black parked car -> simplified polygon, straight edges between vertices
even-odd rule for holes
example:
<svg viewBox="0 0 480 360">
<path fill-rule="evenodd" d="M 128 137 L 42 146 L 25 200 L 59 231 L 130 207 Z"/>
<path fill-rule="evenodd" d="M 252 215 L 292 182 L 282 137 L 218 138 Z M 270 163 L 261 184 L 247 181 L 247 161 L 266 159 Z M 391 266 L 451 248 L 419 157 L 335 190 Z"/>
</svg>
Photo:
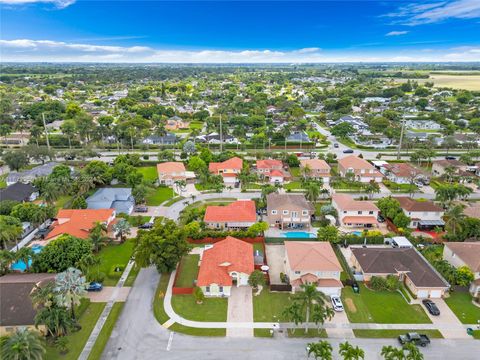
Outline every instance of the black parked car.
<svg viewBox="0 0 480 360">
<path fill-rule="evenodd" d="M 440 315 L 440 311 L 434 302 L 428 299 L 424 299 L 422 302 L 427 309 L 431 315 L 438 316 Z"/>
<path fill-rule="evenodd" d="M 355 152 L 351 149 L 347 149 L 343 150 L 343 153 L 353 153 Z"/>
<path fill-rule="evenodd" d="M 138 228 L 141 229 L 152 229 L 153 227 L 153 223 L 147 222 L 149 223 L 145 223 L 139 226 Z"/>
<path fill-rule="evenodd" d="M 377 216 L 377 220 L 380 224 L 381 223 L 385 222 L 385 218 L 383 216 L 379 215 Z"/>
<path fill-rule="evenodd" d="M 452 156 L 446 156 L 445 159 L 448 160 L 456 160 L 456 157 Z"/>
</svg>

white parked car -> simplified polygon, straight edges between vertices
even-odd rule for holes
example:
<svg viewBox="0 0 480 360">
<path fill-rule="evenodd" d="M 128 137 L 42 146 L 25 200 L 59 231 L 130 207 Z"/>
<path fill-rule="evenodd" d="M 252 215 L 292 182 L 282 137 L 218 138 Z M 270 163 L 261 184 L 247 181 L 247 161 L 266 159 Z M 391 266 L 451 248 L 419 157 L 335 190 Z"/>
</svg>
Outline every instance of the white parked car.
<svg viewBox="0 0 480 360">
<path fill-rule="evenodd" d="M 342 302 L 340 298 L 336 296 L 332 296 L 331 298 L 331 302 L 334 310 L 338 312 L 344 311 L 344 308 Z"/>
</svg>

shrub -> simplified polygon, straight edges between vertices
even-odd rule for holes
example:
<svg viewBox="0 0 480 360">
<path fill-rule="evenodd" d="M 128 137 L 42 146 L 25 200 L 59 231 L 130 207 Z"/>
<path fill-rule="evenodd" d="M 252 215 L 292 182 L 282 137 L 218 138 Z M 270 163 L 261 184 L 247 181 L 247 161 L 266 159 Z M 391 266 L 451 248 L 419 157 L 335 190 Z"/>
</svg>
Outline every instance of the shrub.
<svg viewBox="0 0 480 360">
<path fill-rule="evenodd" d="M 249 285 L 256 289 L 257 289 L 259 285 L 265 285 L 265 276 L 262 271 L 258 270 L 254 270 L 250 275 L 248 281 Z"/>
<path fill-rule="evenodd" d="M 386 286 L 389 291 L 394 291 L 398 290 L 400 286 L 400 282 L 398 277 L 394 275 L 388 275 L 386 279 Z"/>
<path fill-rule="evenodd" d="M 372 276 L 370 280 L 370 288 L 371 288 L 376 291 L 381 291 L 387 289 L 387 281 L 385 278 L 376 276 Z"/>
<path fill-rule="evenodd" d="M 123 273 L 124 267 L 123 265 L 119 264 L 115 264 L 114 266 L 113 264 L 108 275 L 110 277 L 118 277 Z"/>
<path fill-rule="evenodd" d="M 284 284 L 288 284 L 288 280 L 286 274 L 285 275 L 282 271 L 280 274 L 280 281 Z"/>
<path fill-rule="evenodd" d="M 204 294 L 201 288 L 200 287 L 196 287 L 194 290 L 193 294 L 195 298 L 197 304 L 202 304 L 205 298 Z"/>
</svg>

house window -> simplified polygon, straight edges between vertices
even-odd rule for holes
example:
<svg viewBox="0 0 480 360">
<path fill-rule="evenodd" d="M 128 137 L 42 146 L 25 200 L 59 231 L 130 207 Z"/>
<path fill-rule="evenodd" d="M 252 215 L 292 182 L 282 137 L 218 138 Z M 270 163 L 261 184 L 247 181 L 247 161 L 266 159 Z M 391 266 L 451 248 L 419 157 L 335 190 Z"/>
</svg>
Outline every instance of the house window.
<svg viewBox="0 0 480 360">
<path fill-rule="evenodd" d="M 206 286 L 206 288 L 205 292 L 208 293 L 210 292 L 210 286 Z"/>
<path fill-rule="evenodd" d="M 308 215 L 308 210 L 302 210 L 302 215 L 304 216 Z"/>
<path fill-rule="evenodd" d="M 347 211 L 343 211 L 344 214 L 347 214 Z"/>
<path fill-rule="evenodd" d="M 374 211 L 369 211 L 369 214 L 372 215 L 374 214 Z"/>
<path fill-rule="evenodd" d="M 223 293 L 223 286 L 219 286 L 219 292 L 222 293 Z"/>
<path fill-rule="evenodd" d="M 283 215 L 288 215 L 289 211 L 287 210 L 283 210 Z"/>
<path fill-rule="evenodd" d="M 358 211 L 358 214 L 361 215 L 362 213 L 362 211 Z"/>
<path fill-rule="evenodd" d="M 277 210 L 272 210 L 271 213 L 272 215 L 276 215 L 277 214 Z"/>
<path fill-rule="evenodd" d="M 301 273 L 301 271 L 295 271 L 295 275 L 296 273 L 297 275 Z"/>
</svg>

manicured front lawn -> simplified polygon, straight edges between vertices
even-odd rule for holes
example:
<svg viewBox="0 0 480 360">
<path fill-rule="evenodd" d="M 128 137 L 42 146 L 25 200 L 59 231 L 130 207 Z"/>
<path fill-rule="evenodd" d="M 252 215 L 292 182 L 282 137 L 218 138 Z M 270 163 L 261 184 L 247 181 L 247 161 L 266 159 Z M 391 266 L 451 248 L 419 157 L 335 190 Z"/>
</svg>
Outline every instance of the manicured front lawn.
<svg viewBox="0 0 480 360">
<path fill-rule="evenodd" d="M 150 166 L 146 167 L 141 167 L 137 168 L 137 171 L 143 175 L 144 179 L 145 180 L 153 183 L 153 182 L 157 181 L 158 177 L 158 175 L 157 170 L 155 166 Z"/>
<path fill-rule="evenodd" d="M 389 181 L 385 181 L 383 182 L 386 187 L 393 192 L 405 193 L 418 192 L 418 188 L 416 185 L 406 184 L 400 184 Z"/>
<path fill-rule="evenodd" d="M 253 313 L 255 322 L 265 322 L 282 321 L 282 314 L 286 307 L 291 304 L 291 294 L 287 292 L 271 292 L 265 287 L 259 296 L 253 296 Z"/>
<path fill-rule="evenodd" d="M 445 301 L 450 308 L 455 314 L 458 318 L 463 324 L 477 324 L 477 321 L 480 320 L 480 307 L 475 306 L 472 302 L 472 296 L 467 292 L 452 292 L 448 298 L 445 298 Z"/>
<path fill-rule="evenodd" d="M 78 310 L 78 316 L 81 329 L 77 332 L 73 332 L 68 335 L 68 346 L 69 352 L 63 356 L 53 345 L 48 344 L 46 348 L 47 351 L 44 358 L 50 360 L 62 359 L 67 360 L 74 360 L 78 358 L 90 335 L 106 304 L 104 303 L 92 303 L 87 299 L 83 299 L 81 305 Z"/>
<path fill-rule="evenodd" d="M 256 328 L 254 330 L 254 337 L 262 337 L 271 338 L 272 336 L 272 332 L 271 334 L 270 329 Z"/>
<path fill-rule="evenodd" d="M 475 339 L 480 340 L 480 330 L 474 330 L 473 333 L 473 338 Z"/>
<path fill-rule="evenodd" d="M 196 321 L 201 321 L 224 322 L 227 320 L 227 314 L 228 300 L 224 298 L 205 298 L 202 304 L 197 304 L 193 295 L 174 295 L 172 298 L 172 307 L 176 313 L 186 319 Z"/>
<path fill-rule="evenodd" d="M 195 328 L 189 327 L 176 323 L 169 327 L 169 330 L 194 336 L 206 336 L 217 337 L 226 336 L 226 329 L 216 328 Z"/>
<path fill-rule="evenodd" d="M 342 291 L 342 300 L 350 321 L 356 323 L 432 323 L 420 305 L 409 305 L 398 292 L 374 291 L 367 289 L 364 284 L 360 284 L 360 294 L 354 294 L 351 287 L 345 287 Z"/>
<path fill-rule="evenodd" d="M 5 174 L 0 176 L 0 189 L 5 188 L 7 186 L 6 182 L 6 178 L 8 174 Z"/>
<path fill-rule="evenodd" d="M 88 358 L 90 360 L 97 360 L 101 358 L 104 349 L 106 345 L 116 323 L 120 315 L 122 310 L 125 303 L 123 302 L 116 302 L 113 306 L 111 311 L 97 339 L 94 345 Z"/>
<path fill-rule="evenodd" d="M 364 191 L 365 184 L 358 182 L 349 182 L 342 180 L 339 181 L 335 181 L 331 183 L 332 188 L 340 190 L 362 191 Z"/>
<path fill-rule="evenodd" d="M 175 286 L 178 287 L 193 287 L 195 279 L 197 279 L 199 267 L 198 268 L 198 263 L 200 259 L 200 255 L 193 254 L 191 255 L 184 256 L 181 262 L 180 269 Z"/>
<path fill-rule="evenodd" d="M 161 277 L 159 281 L 153 302 L 153 309 L 154 315 L 157 320 L 160 324 L 164 324 L 168 319 L 169 321 L 169 316 L 165 313 L 164 306 L 164 298 L 168 285 L 170 274 L 161 274 Z"/>
<path fill-rule="evenodd" d="M 299 167 L 291 167 L 290 166 L 289 171 L 293 178 L 294 177 L 299 177 L 301 176 L 301 172 Z"/>
<path fill-rule="evenodd" d="M 134 247 L 134 239 L 130 239 L 121 244 L 111 244 L 106 246 L 101 249 L 97 255 L 101 260 L 99 267 L 99 271 L 104 273 L 106 275 L 103 284 L 105 286 L 113 286 L 117 283 L 123 272 L 123 270 L 118 272 L 114 272 L 114 267 L 120 266 L 124 269 L 132 255 Z"/>
<path fill-rule="evenodd" d="M 129 287 L 133 286 L 133 285 L 138 274 L 141 268 L 135 264 L 132 268 L 124 284 L 124 286 Z"/>
<path fill-rule="evenodd" d="M 288 329 L 288 337 L 295 338 L 326 338 L 328 337 L 327 333 L 325 329 L 319 329 L 309 328 L 306 334 L 304 328 L 300 327 L 295 329 Z"/>
<path fill-rule="evenodd" d="M 298 189 L 302 189 L 301 182 L 299 181 L 292 181 L 283 185 L 284 189 L 289 190 L 289 189 L 291 190 Z"/>
<path fill-rule="evenodd" d="M 429 338 L 443 338 L 442 334 L 437 330 L 374 330 L 358 329 L 354 329 L 353 331 L 356 337 L 361 338 L 396 338 L 400 335 L 405 334 L 409 332 L 417 332 L 422 334 L 426 334 Z"/>
<path fill-rule="evenodd" d="M 158 206 L 162 204 L 163 202 L 172 198 L 174 194 L 172 189 L 168 187 L 159 187 L 157 188 L 149 189 L 146 196 L 146 202 L 148 206 Z"/>
</svg>

